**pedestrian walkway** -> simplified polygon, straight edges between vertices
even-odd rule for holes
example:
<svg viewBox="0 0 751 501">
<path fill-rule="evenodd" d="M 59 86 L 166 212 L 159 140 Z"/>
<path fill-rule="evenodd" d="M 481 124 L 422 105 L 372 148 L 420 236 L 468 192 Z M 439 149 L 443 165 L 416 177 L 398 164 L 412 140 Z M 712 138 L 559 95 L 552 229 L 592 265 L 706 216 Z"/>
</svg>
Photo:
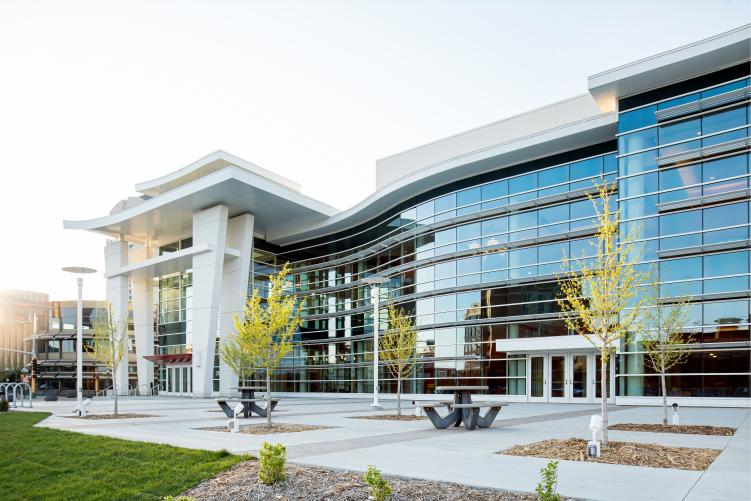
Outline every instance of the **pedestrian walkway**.
<svg viewBox="0 0 751 501">
<path fill-rule="evenodd" d="M 442 481 L 531 493 L 539 480 L 539 470 L 547 463 L 546 459 L 500 455 L 496 453 L 514 445 L 554 438 L 589 438 L 589 416 L 599 412 L 598 405 L 514 403 L 504 408 L 492 428 L 467 432 L 463 427 L 437 431 L 428 421 L 389 421 L 352 419 L 370 413 L 370 400 L 361 398 L 285 397 L 272 418 L 278 422 L 321 425 L 331 428 L 298 433 L 262 435 L 229 434 L 200 430 L 207 427 L 225 425 L 227 420 L 213 400 L 169 398 L 120 399 L 121 412 L 148 413 L 157 417 L 119 420 L 83 420 L 70 418 L 75 401 L 35 402 L 35 410 L 49 410 L 55 414 L 42 422 L 42 426 L 86 433 L 212 450 L 225 448 L 233 452 L 256 452 L 264 441 L 281 442 L 287 446 L 289 460 L 298 463 L 338 469 L 364 471 L 373 463 L 386 474 Z M 625 432 L 611 431 L 609 439 L 690 447 L 722 448 L 722 454 L 706 472 L 561 461 L 559 468 L 559 493 L 576 498 L 606 500 L 677 500 L 751 499 L 748 472 L 751 465 L 751 422 L 748 409 L 726 408 L 681 408 L 682 424 L 704 424 L 741 427 L 734 437 Z M 613 407 L 610 412 L 610 422 L 660 422 L 660 409 L 655 407 Z M 91 406 L 92 413 L 111 412 L 112 401 L 96 399 Z M 394 413 L 395 402 L 385 400 L 386 413 Z M 265 419 L 249 418 L 248 423 L 262 423 Z"/>
</svg>

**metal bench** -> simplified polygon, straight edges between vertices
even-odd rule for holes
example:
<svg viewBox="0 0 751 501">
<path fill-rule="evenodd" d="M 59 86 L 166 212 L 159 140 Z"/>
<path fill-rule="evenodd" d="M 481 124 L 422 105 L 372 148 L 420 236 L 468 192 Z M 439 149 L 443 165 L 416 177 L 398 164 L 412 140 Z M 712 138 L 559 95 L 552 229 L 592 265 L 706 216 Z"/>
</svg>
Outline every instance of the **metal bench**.
<svg viewBox="0 0 751 501">
<path fill-rule="evenodd" d="M 477 427 L 484 428 L 490 427 L 503 406 L 509 405 L 496 402 L 474 402 L 470 403 L 465 403 L 455 404 L 451 407 L 462 413 L 463 421 L 467 430 L 473 430 Z M 485 416 L 480 416 L 480 409 L 489 408 Z"/>
<path fill-rule="evenodd" d="M 234 418 L 234 411 L 228 402 L 239 402 L 243 404 L 243 417 L 250 417 L 253 412 L 262 417 L 267 417 L 267 412 L 265 407 L 261 407 L 255 403 L 258 402 L 266 402 L 266 398 L 259 398 L 245 399 L 241 398 L 237 399 L 233 398 L 224 398 L 216 400 L 218 404 L 228 418 Z M 280 400 L 277 398 L 271 398 L 271 410 L 272 412 Z"/>
</svg>

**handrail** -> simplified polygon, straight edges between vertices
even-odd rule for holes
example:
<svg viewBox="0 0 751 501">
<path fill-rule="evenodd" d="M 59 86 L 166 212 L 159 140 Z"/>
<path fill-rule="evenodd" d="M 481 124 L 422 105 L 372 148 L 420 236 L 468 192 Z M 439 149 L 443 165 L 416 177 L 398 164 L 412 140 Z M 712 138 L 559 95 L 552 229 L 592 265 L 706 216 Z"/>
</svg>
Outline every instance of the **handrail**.
<svg viewBox="0 0 751 501">
<path fill-rule="evenodd" d="M 113 385 L 111 385 L 95 393 L 95 397 L 97 397 L 102 396 L 102 397 L 106 396 L 106 392 L 113 389 Z M 130 395 L 130 391 L 131 391 L 133 387 L 130 383 L 128 386 L 127 394 Z"/>
</svg>

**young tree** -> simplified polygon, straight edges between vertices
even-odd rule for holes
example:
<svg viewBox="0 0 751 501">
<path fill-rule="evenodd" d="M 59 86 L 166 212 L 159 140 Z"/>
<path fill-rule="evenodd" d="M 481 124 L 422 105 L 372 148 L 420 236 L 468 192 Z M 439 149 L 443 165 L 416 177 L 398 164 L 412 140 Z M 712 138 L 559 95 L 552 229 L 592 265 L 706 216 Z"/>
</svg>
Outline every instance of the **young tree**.
<svg viewBox="0 0 751 501">
<path fill-rule="evenodd" d="M 123 322 L 116 322 L 113 315 L 111 305 L 108 305 L 106 317 L 97 317 L 94 321 L 92 328 L 93 334 L 93 341 L 92 350 L 94 359 L 104 365 L 110 373 L 112 377 L 112 389 L 114 397 L 114 416 L 118 415 L 118 391 L 116 377 L 115 375 L 118 367 L 128 352 L 128 326 L 127 321 Z"/>
<path fill-rule="evenodd" d="M 397 415 L 401 417 L 401 402 L 402 380 L 410 376 L 414 367 L 416 360 L 417 331 L 411 318 L 405 314 L 403 310 L 392 305 L 388 306 L 389 328 L 380 339 L 380 356 L 392 374 L 397 380 Z"/>
<path fill-rule="evenodd" d="M 256 369 L 264 369 L 266 380 L 266 401 L 267 425 L 272 427 L 271 414 L 271 375 L 278 367 L 283 359 L 292 349 L 292 340 L 295 332 L 302 322 L 301 318 L 304 302 L 298 302 L 296 294 L 284 294 L 286 277 L 289 271 L 288 262 L 279 273 L 269 276 L 270 286 L 267 299 L 263 300 L 257 289 L 254 289 L 252 295 L 247 299 L 242 316 L 235 316 L 234 321 L 238 343 L 243 346 L 243 352 L 248 358 L 250 365 Z"/>
<path fill-rule="evenodd" d="M 235 334 L 225 339 L 223 339 L 219 347 L 219 354 L 223 362 L 238 376 L 238 380 L 241 385 L 252 377 L 254 370 L 254 355 L 250 349 L 250 344 L 247 339 L 246 330 L 241 317 L 234 315 L 233 320 L 235 330 Z"/>
<path fill-rule="evenodd" d="M 644 332 L 641 339 L 643 349 L 646 353 L 645 362 L 651 369 L 660 374 L 663 412 L 662 424 L 667 426 L 667 408 L 666 375 L 667 371 L 676 366 L 685 362 L 689 353 L 689 345 L 692 341 L 692 336 L 684 331 L 688 317 L 688 303 L 690 298 L 684 296 L 675 298 L 671 298 L 671 302 L 667 302 L 660 298 L 658 285 L 653 284 L 651 298 L 654 305 L 647 313 L 652 329 Z"/>
<path fill-rule="evenodd" d="M 640 271 L 637 266 L 639 257 L 638 248 L 635 244 L 639 231 L 633 229 L 619 238 L 620 215 L 612 196 L 616 186 L 602 179 L 597 185 L 599 195 L 589 197 L 595 208 L 597 230 L 593 247 L 594 255 L 590 257 L 574 257 L 563 261 L 569 267 L 558 279 L 560 292 L 557 300 L 560 310 L 560 315 L 570 329 L 582 336 L 601 352 L 601 405 L 603 446 L 608 444 L 607 424 L 607 365 L 622 339 L 639 328 L 641 318 L 640 309 L 645 300 L 636 288 L 647 280 L 647 274 Z"/>
</svg>

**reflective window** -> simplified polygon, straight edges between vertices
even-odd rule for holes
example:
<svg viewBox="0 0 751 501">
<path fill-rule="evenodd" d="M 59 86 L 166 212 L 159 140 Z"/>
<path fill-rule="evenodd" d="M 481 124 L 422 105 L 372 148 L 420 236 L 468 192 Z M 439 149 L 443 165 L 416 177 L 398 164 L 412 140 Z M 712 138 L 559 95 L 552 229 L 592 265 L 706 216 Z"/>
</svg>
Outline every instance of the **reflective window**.
<svg viewBox="0 0 751 501">
<path fill-rule="evenodd" d="M 698 118 L 667 124 L 659 127 L 659 136 L 660 144 L 666 144 L 695 138 L 701 136 L 701 122 Z"/>
<path fill-rule="evenodd" d="M 630 219 L 655 214 L 657 213 L 657 194 L 648 196 L 631 199 L 620 203 L 623 219 Z"/>
<path fill-rule="evenodd" d="M 432 218 L 426 219 L 434 214 L 434 206 L 433 201 L 430 201 L 417 206 L 416 209 L 417 220 L 424 224 L 432 222 Z"/>
<path fill-rule="evenodd" d="M 709 277 L 714 276 L 719 276 L 748 273 L 749 269 L 749 254 L 746 250 L 742 252 L 738 252 L 718 254 L 704 256 L 704 275 Z"/>
<path fill-rule="evenodd" d="M 541 187 L 567 182 L 569 179 L 569 165 L 564 165 L 553 168 L 544 170 L 538 173 L 538 182 Z"/>
<path fill-rule="evenodd" d="M 746 124 L 746 111 L 745 107 L 738 107 L 733 109 L 725 110 L 709 114 L 702 117 L 702 131 L 704 135 L 710 134 L 741 126 Z"/>
<path fill-rule="evenodd" d="M 509 193 L 513 194 L 535 189 L 537 188 L 537 173 L 532 173 L 525 175 L 509 179 Z"/>
<path fill-rule="evenodd" d="M 498 253 L 493 253 L 482 256 L 482 270 L 485 271 L 499 269 L 508 267 L 508 253 L 504 252 Z"/>
<path fill-rule="evenodd" d="M 703 182 L 709 182 L 725 178 L 742 175 L 748 173 L 746 155 L 735 155 L 737 156 L 728 157 L 703 163 Z"/>
<path fill-rule="evenodd" d="M 701 98 L 699 93 L 695 93 L 688 95 L 682 96 L 669 100 L 659 103 L 657 109 L 661 110 L 669 108 L 690 102 L 696 101 Z"/>
<path fill-rule="evenodd" d="M 456 194 L 453 193 L 439 198 L 434 201 L 434 208 L 437 215 L 435 220 L 438 221 L 448 219 L 455 216 L 456 212 L 450 209 L 455 209 L 456 205 Z"/>
<path fill-rule="evenodd" d="M 486 202 L 486 201 L 500 197 L 506 196 L 508 193 L 508 184 L 506 180 L 504 180 L 484 185 L 481 188 L 483 204 L 482 205 L 483 210 L 501 206 L 507 204 L 507 200 L 499 200 L 491 202 Z"/>
<path fill-rule="evenodd" d="M 748 222 L 748 205 L 745 203 L 738 203 L 704 209 L 704 228 L 707 229 L 744 224 Z"/>
<path fill-rule="evenodd" d="M 477 187 L 458 192 L 456 202 L 458 207 L 457 211 L 457 215 L 463 215 L 476 212 L 480 210 L 479 202 L 481 201 L 481 187 Z M 476 205 L 470 205 L 472 204 L 478 204 Z M 468 207 L 462 207 L 464 206 L 470 206 Z"/>
<path fill-rule="evenodd" d="M 602 168 L 602 156 L 593 158 L 578 162 L 572 163 L 570 167 L 570 174 L 571 180 L 586 178 L 601 174 Z"/>
<path fill-rule="evenodd" d="M 509 230 L 513 231 L 537 226 L 537 211 L 528 211 L 530 212 L 519 213 L 509 216 Z"/>
<path fill-rule="evenodd" d="M 657 191 L 657 186 L 658 180 L 657 173 L 653 173 L 645 174 L 628 178 L 620 182 L 620 190 L 619 197 L 626 198 L 653 192 Z"/>
<path fill-rule="evenodd" d="M 688 258 L 667 260 L 659 262 L 660 274 L 660 280 L 665 282 L 690 279 L 695 278 L 701 278 L 702 274 L 702 262 L 701 257 L 692 257 Z"/>
<path fill-rule="evenodd" d="M 683 167 L 659 171 L 659 185 L 661 190 L 665 190 L 675 188 L 701 183 L 701 167 L 699 164 L 695 164 Z"/>
<path fill-rule="evenodd" d="M 658 145 L 657 136 L 657 128 L 652 128 L 641 131 L 621 136 L 618 139 L 618 149 L 621 154 L 642 150 L 654 147 Z"/>
<path fill-rule="evenodd" d="M 652 150 L 640 153 L 621 158 L 619 160 L 620 169 L 621 175 L 629 175 L 656 169 L 657 169 L 656 160 L 658 154 L 657 150 Z"/>
<path fill-rule="evenodd" d="M 543 225 L 556 223 L 568 220 L 569 218 L 569 208 L 567 204 L 545 208 L 539 210 L 538 213 L 539 224 Z"/>
<path fill-rule="evenodd" d="M 701 212 L 697 210 L 693 211 L 690 211 L 664 215 L 660 216 L 660 231 L 661 235 L 667 235 L 680 233 L 684 233 L 701 230 Z"/>
<path fill-rule="evenodd" d="M 706 303 L 703 305 L 704 315 L 704 324 L 733 324 L 746 322 L 749 315 L 749 310 L 748 301 L 742 300 L 740 301 L 727 301 Z"/>
<path fill-rule="evenodd" d="M 655 112 L 658 106 L 652 105 L 621 113 L 619 116 L 618 132 L 624 132 L 656 124 L 656 117 Z"/>
<path fill-rule="evenodd" d="M 509 263 L 510 267 L 517 267 L 533 265 L 537 263 L 537 247 L 530 247 L 522 249 L 512 250 L 509 253 Z"/>
</svg>

